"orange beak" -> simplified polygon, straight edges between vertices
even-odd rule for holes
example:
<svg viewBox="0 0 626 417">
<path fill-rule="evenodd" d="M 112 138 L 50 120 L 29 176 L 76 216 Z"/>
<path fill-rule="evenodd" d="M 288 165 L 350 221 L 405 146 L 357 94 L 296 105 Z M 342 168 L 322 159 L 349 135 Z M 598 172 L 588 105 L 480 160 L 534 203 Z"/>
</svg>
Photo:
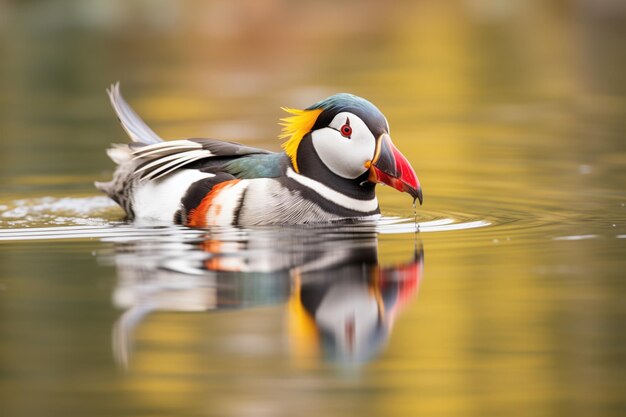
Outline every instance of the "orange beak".
<svg viewBox="0 0 626 417">
<path fill-rule="evenodd" d="M 407 159 L 393 144 L 389 135 L 385 133 L 378 138 L 375 153 L 370 168 L 368 181 L 375 183 L 381 183 L 386 184 L 400 191 L 409 193 L 413 197 L 414 201 L 419 200 L 421 206 L 423 200 L 423 196 L 420 184 L 414 171 Z"/>
</svg>

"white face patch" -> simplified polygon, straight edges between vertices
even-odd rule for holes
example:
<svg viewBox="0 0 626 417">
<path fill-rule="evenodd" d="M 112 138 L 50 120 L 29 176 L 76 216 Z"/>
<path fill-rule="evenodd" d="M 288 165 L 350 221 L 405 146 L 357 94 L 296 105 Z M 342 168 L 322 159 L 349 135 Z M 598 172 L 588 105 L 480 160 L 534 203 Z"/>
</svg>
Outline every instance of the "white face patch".
<svg viewBox="0 0 626 417">
<path fill-rule="evenodd" d="M 325 165 L 334 173 L 343 178 L 354 179 L 367 171 L 365 164 L 372 159 L 375 151 L 376 139 L 367 126 L 359 117 L 349 112 L 341 112 L 335 116 L 329 126 L 312 132 L 312 141 L 314 148 Z M 351 130 L 349 137 L 343 135 Z M 349 129 L 345 129 L 344 125 L 349 125 Z"/>
</svg>

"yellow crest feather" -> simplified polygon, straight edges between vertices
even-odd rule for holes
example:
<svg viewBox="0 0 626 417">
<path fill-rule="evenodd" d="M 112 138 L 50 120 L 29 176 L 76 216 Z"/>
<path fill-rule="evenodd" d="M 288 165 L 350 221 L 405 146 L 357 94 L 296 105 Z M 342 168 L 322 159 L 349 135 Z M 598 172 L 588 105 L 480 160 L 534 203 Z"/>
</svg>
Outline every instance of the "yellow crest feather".
<svg viewBox="0 0 626 417">
<path fill-rule="evenodd" d="M 290 158 L 295 171 L 299 172 L 296 158 L 299 145 L 304 136 L 310 132 L 323 109 L 305 110 L 286 108 L 282 107 L 283 110 L 292 115 L 281 119 L 279 124 L 284 127 L 279 137 L 281 139 L 287 139 L 282 145 L 283 150 Z"/>
</svg>

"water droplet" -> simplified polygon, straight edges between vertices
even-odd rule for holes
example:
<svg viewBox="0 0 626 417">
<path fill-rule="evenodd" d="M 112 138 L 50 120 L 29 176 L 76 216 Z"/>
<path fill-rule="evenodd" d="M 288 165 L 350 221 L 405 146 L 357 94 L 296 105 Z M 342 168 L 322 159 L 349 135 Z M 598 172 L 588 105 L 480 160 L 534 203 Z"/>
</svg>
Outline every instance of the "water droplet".
<svg viewBox="0 0 626 417">
<path fill-rule="evenodd" d="M 417 221 L 416 201 L 416 198 L 414 198 L 413 203 L 414 221 L 415 232 L 416 234 L 419 230 L 419 229 Z"/>
</svg>

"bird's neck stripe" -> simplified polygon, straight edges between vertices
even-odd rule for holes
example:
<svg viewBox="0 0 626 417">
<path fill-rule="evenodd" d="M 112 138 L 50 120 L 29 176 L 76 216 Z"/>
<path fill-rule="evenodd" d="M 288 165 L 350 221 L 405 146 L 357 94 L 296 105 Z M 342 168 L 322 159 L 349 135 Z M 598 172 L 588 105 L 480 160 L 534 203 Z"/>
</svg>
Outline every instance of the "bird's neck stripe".
<svg viewBox="0 0 626 417">
<path fill-rule="evenodd" d="M 378 207 L 378 202 L 376 197 L 369 200 L 361 200 L 352 198 L 332 189 L 325 185 L 317 181 L 299 174 L 292 169 L 288 167 L 286 175 L 300 184 L 313 191 L 325 199 L 333 203 L 348 209 L 365 213 L 374 212 Z"/>
</svg>

